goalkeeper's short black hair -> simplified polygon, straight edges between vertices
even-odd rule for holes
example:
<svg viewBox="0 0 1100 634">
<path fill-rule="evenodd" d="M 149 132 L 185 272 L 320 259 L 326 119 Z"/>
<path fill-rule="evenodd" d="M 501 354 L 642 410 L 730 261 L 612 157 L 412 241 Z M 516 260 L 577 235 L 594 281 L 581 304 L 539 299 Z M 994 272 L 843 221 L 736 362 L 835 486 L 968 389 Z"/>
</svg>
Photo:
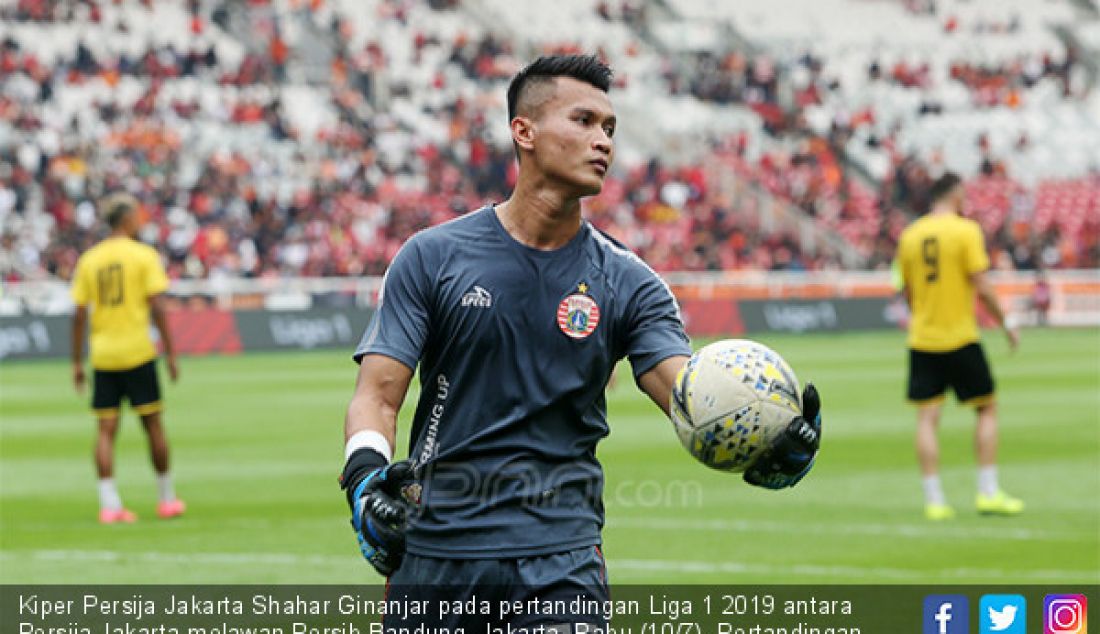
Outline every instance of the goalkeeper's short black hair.
<svg viewBox="0 0 1100 634">
<path fill-rule="evenodd" d="M 589 84 L 606 93 L 609 92 L 613 73 L 610 67 L 602 62 L 595 55 L 554 55 L 539 57 L 517 73 L 511 80 L 507 95 L 509 122 L 515 117 L 522 108 L 522 102 L 532 87 L 542 84 L 551 83 L 557 77 L 569 77 Z"/>
<path fill-rule="evenodd" d="M 961 179 L 955 172 L 947 171 L 933 183 L 929 191 L 929 201 L 932 206 L 946 197 L 958 186 L 962 183 Z"/>
</svg>

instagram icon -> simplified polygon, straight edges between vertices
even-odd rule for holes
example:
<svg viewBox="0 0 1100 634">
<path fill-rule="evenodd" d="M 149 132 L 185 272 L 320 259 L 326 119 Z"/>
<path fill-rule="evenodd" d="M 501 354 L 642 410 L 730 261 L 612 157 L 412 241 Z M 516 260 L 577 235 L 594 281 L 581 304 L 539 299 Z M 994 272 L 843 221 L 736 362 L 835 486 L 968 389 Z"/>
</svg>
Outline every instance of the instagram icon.
<svg viewBox="0 0 1100 634">
<path fill-rule="evenodd" d="M 1053 595 L 1046 595 L 1044 599 L 1044 634 L 1087 634 L 1087 599 L 1085 595 L 1079 594 L 1057 594 Z"/>
</svg>

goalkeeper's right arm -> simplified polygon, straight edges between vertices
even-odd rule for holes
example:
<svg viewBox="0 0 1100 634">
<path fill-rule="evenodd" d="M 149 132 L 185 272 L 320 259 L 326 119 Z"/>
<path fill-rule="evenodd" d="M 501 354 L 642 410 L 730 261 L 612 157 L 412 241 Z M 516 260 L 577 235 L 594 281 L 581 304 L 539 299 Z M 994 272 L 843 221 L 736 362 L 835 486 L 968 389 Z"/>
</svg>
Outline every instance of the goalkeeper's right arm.
<svg viewBox="0 0 1100 634">
<path fill-rule="evenodd" d="M 362 432 L 374 432 L 382 437 L 384 444 L 374 441 L 369 445 L 390 460 L 395 446 L 397 414 L 403 402 L 413 375 L 413 370 L 397 360 L 379 354 L 367 354 L 362 357 L 354 394 L 348 407 L 345 422 L 345 440 L 348 444 Z M 357 449 L 358 445 L 349 444 L 348 449 Z M 350 456 L 351 451 L 345 451 Z"/>
<path fill-rule="evenodd" d="M 362 359 L 354 395 L 348 407 L 345 423 L 345 464 L 339 481 L 352 512 L 352 522 L 363 556 L 382 574 L 388 576 L 399 566 L 404 553 L 404 531 L 408 513 L 408 504 L 400 494 L 400 487 L 412 477 L 412 469 L 407 461 L 390 464 L 394 453 L 397 416 L 412 377 L 412 370 L 400 362 L 382 355 L 365 355 Z"/>
</svg>

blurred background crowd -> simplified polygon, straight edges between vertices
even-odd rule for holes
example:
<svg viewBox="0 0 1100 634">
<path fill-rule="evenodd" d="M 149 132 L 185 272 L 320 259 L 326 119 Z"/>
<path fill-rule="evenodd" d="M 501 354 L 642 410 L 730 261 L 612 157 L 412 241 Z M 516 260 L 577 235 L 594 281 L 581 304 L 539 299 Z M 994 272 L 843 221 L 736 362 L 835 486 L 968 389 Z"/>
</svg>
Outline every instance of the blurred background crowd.
<svg viewBox="0 0 1100 634">
<path fill-rule="evenodd" d="M 619 112 L 618 158 L 602 195 L 586 202 L 587 217 L 662 271 L 872 269 L 889 267 L 900 230 L 926 207 L 929 183 L 948 168 L 966 176 L 969 214 L 982 224 L 997 269 L 1100 267 L 1100 13 L 1095 0 L 790 0 L 784 4 L 695 0 L 559 0 L 544 4 L 504 0 L 12 0 L 0 4 L 0 274 L 8 281 L 69 277 L 79 253 L 102 235 L 93 201 L 120 188 L 138 195 L 148 221 L 143 238 L 163 251 L 172 278 L 380 275 L 403 241 L 415 231 L 507 197 L 515 175 L 504 100 L 508 78 L 536 54 L 595 51 L 617 70 L 613 101 Z"/>
</svg>

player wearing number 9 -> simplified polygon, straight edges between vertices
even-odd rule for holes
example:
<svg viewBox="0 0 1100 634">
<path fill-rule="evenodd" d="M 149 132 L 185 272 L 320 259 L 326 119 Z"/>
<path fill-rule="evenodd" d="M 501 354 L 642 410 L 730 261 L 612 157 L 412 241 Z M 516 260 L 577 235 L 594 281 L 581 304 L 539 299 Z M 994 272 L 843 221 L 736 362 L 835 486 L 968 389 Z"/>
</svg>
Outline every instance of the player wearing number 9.
<svg viewBox="0 0 1100 634">
<path fill-rule="evenodd" d="M 981 228 L 975 221 L 961 217 L 965 202 L 965 189 L 958 175 L 949 172 L 936 181 L 930 190 L 931 206 L 928 213 L 905 229 L 900 239 L 897 260 L 904 283 L 904 291 L 912 311 L 908 341 L 910 352 L 908 399 L 918 407 L 917 450 L 924 482 L 926 518 L 934 521 L 951 519 L 956 513 L 947 502 L 938 475 L 938 443 L 936 435 L 944 395 L 948 387 L 953 389 L 959 401 L 977 409 L 976 455 L 979 463 L 977 509 L 982 514 L 1012 515 L 1022 511 L 1024 503 L 1005 494 L 998 486 L 996 469 L 997 419 L 993 377 L 981 345 L 974 305 L 977 297 L 1005 332 L 1012 350 L 1018 345 L 1018 333 L 1009 326 L 985 271 L 990 268 Z"/>
<path fill-rule="evenodd" d="M 72 334 L 72 376 L 77 392 L 83 392 L 85 380 L 83 357 L 85 334 L 90 312 L 90 360 L 94 371 L 92 406 L 99 424 L 95 456 L 99 479 L 100 522 L 106 524 L 134 522 L 137 515 L 124 507 L 113 479 L 113 446 L 118 427 L 121 401 L 125 397 L 141 419 L 149 440 L 159 494 L 158 515 L 165 519 L 182 515 L 184 503 L 176 498 L 169 473 L 168 446 L 162 426 L 160 389 L 155 367 L 156 349 L 149 335 L 150 316 L 157 327 L 165 350 L 170 378 L 175 381 L 178 375 L 173 343 L 162 305 L 162 295 L 168 288 L 168 280 L 156 250 L 135 240 L 142 226 L 138 201 L 127 193 L 107 196 L 100 204 L 101 216 L 111 230 L 111 234 L 80 257 L 73 276 L 72 296 L 75 306 Z"/>
</svg>

